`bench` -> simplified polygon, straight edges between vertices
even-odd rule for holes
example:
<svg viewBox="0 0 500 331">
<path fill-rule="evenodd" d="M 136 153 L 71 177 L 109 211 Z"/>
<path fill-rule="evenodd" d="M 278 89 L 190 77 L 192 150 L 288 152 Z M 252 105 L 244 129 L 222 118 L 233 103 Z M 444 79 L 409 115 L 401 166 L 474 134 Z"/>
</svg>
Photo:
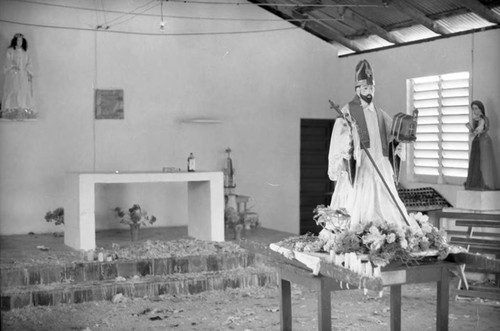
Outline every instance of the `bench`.
<svg viewBox="0 0 500 331">
<path fill-rule="evenodd" d="M 443 210 L 436 212 L 437 225 L 440 227 L 443 220 L 454 220 L 454 228 L 446 230 L 450 244 L 464 247 L 468 252 L 478 254 L 491 256 L 498 260 L 500 257 L 500 214 L 494 213 L 448 211 Z M 469 286 L 465 273 L 466 264 L 462 264 L 460 267 L 461 280 L 460 278 L 457 291 L 457 296 L 472 296 L 496 300 L 500 300 L 499 276 L 500 272 L 497 268 L 486 268 L 476 265 L 467 265 L 467 271 L 474 272 L 480 272 L 495 275 L 495 282 L 497 287 L 473 286 Z M 461 288 L 463 283 L 464 289 Z"/>
</svg>

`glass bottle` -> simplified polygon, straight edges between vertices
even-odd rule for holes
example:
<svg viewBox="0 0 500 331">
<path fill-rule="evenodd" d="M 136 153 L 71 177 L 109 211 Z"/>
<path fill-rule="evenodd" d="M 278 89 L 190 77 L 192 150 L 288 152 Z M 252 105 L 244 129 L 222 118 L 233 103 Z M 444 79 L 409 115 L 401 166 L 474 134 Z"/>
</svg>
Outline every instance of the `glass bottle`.
<svg viewBox="0 0 500 331">
<path fill-rule="evenodd" d="M 190 172 L 194 172 L 195 170 L 195 158 L 193 154 L 194 153 L 190 153 L 190 154 L 187 160 L 187 171 Z"/>
</svg>

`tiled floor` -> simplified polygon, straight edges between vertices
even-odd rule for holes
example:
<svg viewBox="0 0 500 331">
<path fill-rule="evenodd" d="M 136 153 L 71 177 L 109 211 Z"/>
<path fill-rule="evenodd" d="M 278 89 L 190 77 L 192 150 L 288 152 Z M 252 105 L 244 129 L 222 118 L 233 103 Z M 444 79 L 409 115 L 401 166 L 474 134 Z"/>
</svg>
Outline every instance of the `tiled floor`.
<svg viewBox="0 0 500 331">
<path fill-rule="evenodd" d="M 47 234 L 20 235 L 0 236 L 0 264 L 8 264 L 15 262 L 36 260 L 40 256 L 54 255 L 54 259 L 64 256 L 79 256 L 80 252 L 69 247 L 64 244 L 64 237 L 49 233 Z M 142 228 L 139 237 L 139 241 L 153 240 L 151 241 L 162 240 L 167 241 L 184 238 L 188 238 L 186 225 L 176 227 L 164 227 Z M 131 245 L 130 232 L 127 228 L 120 229 L 101 231 L 96 232 L 96 246 L 107 249 L 111 248 L 112 242 L 124 247 Z M 258 228 L 251 230 L 245 230 L 242 235 L 243 238 L 263 243 L 267 243 L 277 242 L 294 234 L 263 228 Z M 226 232 L 226 241 L 234 240 L 234 234 L 231 230 Z M 42 249 L 47 247 L 47 251 Z"/>
</svg>

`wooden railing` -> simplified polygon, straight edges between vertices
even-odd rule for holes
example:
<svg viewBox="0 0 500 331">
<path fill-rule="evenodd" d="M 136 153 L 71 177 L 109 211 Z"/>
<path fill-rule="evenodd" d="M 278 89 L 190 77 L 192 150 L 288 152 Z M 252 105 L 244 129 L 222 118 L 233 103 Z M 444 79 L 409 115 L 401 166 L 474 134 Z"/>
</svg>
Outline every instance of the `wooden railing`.
<svg viewBox="0 0 500 331">
<path fill-rule="evenodd" d="M 449 237 L 450 244 L 464 247 L 469 253 L 473 253 L 490 256 L 497 261 L 500 257 L 500 213 L 465 212 L 451 211 L 438 211 L 435 215 L 437 221 L 437 225 L 440 226 L 446 221 L 448 226 L 450 221 L 454 221 L 455 228 L 446 230 Z M 500 270 L 495 266 L 499 263 L 484 263 L 491 262 L 486 259 L 478 259 L 481 263 L 464 264 L 460 265 L 461 279 L 459 282 L 457 295 L 479 297 L 497 300 L 500 300 L 499 278 Z M 466 266 L 468 271 L 473 272 L 479 272 L 495 275 L 496 287 L 486 286 L 469 286 L 465 273 Z"/>
</svg>

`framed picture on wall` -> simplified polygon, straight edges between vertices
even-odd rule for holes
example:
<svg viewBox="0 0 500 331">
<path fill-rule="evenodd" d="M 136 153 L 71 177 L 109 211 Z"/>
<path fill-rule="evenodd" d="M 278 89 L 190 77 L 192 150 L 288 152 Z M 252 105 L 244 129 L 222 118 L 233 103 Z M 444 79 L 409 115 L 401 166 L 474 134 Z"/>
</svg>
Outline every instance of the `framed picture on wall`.
<svg viewBox="0 0 500 331">
<path fill-rule="evenodd" d="M 95 119 L 124 119 L 124 93 L 122 89 L 95 89 Z"/>
</svg>

